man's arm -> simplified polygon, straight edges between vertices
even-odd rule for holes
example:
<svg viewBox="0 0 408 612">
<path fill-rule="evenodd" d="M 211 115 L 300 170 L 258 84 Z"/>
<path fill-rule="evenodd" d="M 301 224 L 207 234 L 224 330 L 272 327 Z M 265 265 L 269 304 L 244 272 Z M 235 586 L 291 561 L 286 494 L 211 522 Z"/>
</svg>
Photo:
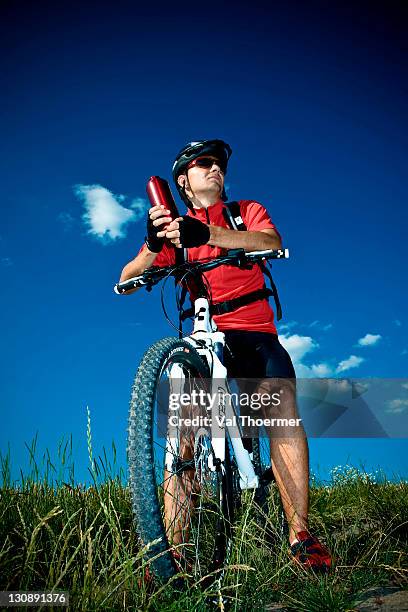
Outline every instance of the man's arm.
<svg viewBox="0 0 408 612">
<path fill-rule="evenodd" d="M 246 251 L 264 250 L 271 249 L 278 249 L 282 247 L 280 238 L 276 231 L 272 228 L 256 231 L 242 231 L 233 230 L 218 226 L 203 224 L 209 228 L 210 236 L 206 244 L 227 249 L 242 248 Z M 181 248 L 179 225 L 179 218 L 168 225 L 166 232 L 162 232 L 177 248 Z"/>
<path fill-rule="evenodd" d="M 149 250 L 146 245 L 145 245 L 142 251 L 132 260 L 125 265 L 121 273 L 119 281 L 120 282 L 133 278 L 140 275 L 147 269 L 152 266 L 158 254 L 159 253 L 154 253 Z M 142 287 L 138 287 L 127 291 L 120 295 L 129 295 L 138 291 Z"/>
<path fill-rule="evenodd" d="M 163 247 L 159 245 L 158 251 L 152 251 L 146 244 L 140 253 L 135 258 L 125 265 L 121 273 L 119 282 L 121 282 L 142 274 L 147 269 L 152 266 L 157 256 Z M 148 238 L 153 238 L 153 245 L 157 239 L 157 233 L 160 228 L 171 222 L 171 217 L 169 217 L 169 210 L 162 206 L 155 206 L 150 209 L 148 215 L 148 225 L 147 229 L 148 233 Z M 132 294 L 140 288 L 136 288 L 126 292 L 125 294 Z M 163 242 L 165 241 L 160 237 Z M 151 226 L 149 229 L 149 223 Z"/>
<path fill-rule="evenodd" d="M 120 277 L 119 282 L 121 282 L 142 274 L 145 270 L 152 266 L 158 254 L 159 253 L 154 253 L 149 250 L 146 245 L 145 245 L 142 251 L 132 260 L 125 265 L 121 273 Z"/>
<path fill-rule="evenodd" d="M 246 251 L 251 251 L 273 249 L 279 249 L 282 247 L 281 240 L 276 231 L 271 228 L 258 231 L 241 231 L 233 230 L 222 227 L 209 225 L 210 238 L 207 244 L 227 249 L 242 248 Z"/>
</svg>

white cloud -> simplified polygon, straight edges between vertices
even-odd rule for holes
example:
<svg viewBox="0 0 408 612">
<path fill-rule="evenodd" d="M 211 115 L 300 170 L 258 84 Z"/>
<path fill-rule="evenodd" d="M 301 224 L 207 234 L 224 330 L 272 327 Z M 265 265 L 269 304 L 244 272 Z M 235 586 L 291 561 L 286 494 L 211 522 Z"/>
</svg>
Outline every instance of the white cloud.
<svg viewBox="0 0 408 612">
<path fill-rule="evenodd" d="M 279 337 L 281 343 L 284 347 L 289 353 L 291 357 L 293 362 L 300 362 L 305 355 L 319 346 L 310 336 L 301 336 L 297 334 L 289 335 L 284 334 Z"/>
<path fill-rule="evenodd" d="M 279 324 L 279 329 L 282 330 L 289 330 L 298 325 L 297 321 L 289 321 L 289 322 L 281 324 Z"/>
<path fill-rule="evenodd" d="M 326 324 L 324 324 L 318 320 L 316 320 L 314 321 L 307 326 L 310 328 L 315 328 L 319 330 L 326 331 L 332 328 L 333 326 L 333 324 L 332 323 Z"/>
<path fill-rule="evenodd" d="M 386 412 L 391 413 L 398 414 L 404 412 L 408 409 L 408 399 L 395 399 L 388 402 L 389 407 Z"/>
<path fill-rule="evenodd" d="M 129 222 L 133 222 L 140 219 L 139 207 L 137 211 L 128 209 L 121 204 L 126 198 L 122 195 L 115 195 L 105 187 L 97 185 L 77 185 L 74 189 L 75 194 L 82 200 L 85 208 L 85 212 L 82 217 L 88 229 L 88 232 L 104 242 L 126 237 L 126 227 Z"/>
<path fill-rule="evenodd" d="M 378 334 L 373 334 L 367 333 L 365 336 L 359 339 L 357 344 L 360 346 L 370 346 L 374 345 L 378 343 L 382 336 Z"/>
<path fill-rule="evenodd" d="M 284 334 L 279 336 L 279 339 L 281 343 L 290 355 L 297 375 L 298 377 L 303 378 L 328 377 L 332 372 L 331 367 L 326 363 L 320 363 L 311 365 L 307 365 L 302 362 L 303 356 L 319 347 L 318 343 L 309 336 L 301 336 L 297 334 L 289 335 Z"/>
<path fill-rule="evenodd" d="M 332 378 L 329 382 L 329 388 L 335 392 L 350 392 L 352 388 L 352 386 L 351 382 L 347 379 L 338 379 Z"/>
<path fill-rule="evenodd" d="M 313 365 L 311 366 L 311 370 L 314 376 L 317 377 L 327 377 L 331 375 L 332 373 L 332 368 L 326 363 L 318 363 L 320 364 Z"/>
<path fill-rule="evenodd" d="M 297 376 L 301 378 L 327 378 L 357 367 L 366 360 L 361 357 L 351 354 L 347 359 L 340 361 L 337 367 L 331 365 L 327 362 L 313 363 L 310 365 L 303 362 L 307 355 L 320 346 L 312 337 L 307 336 L 283 334 L 279 336 L 280 342 L 288 352 L 292 360 Z"/>
<path fill-rule="evenodd" d="M 333 371 L 330 365 L 326 363 L 322 362 L 323 363 L 313 364 L 310 366 L 303 363 L 295 363 L 294 365 L 296 373 L 299 378 L 324 378 L 332 376 Z"/>
<path fill-rule="evenodd" d="M 340 373 L 350 369 L 353 368 L 358 367 L 364 360 L 363 358 L 353 355 L 349 355 L 351 356 L 340 362 L 336 369 L 336 373 Z"/>
</svg>

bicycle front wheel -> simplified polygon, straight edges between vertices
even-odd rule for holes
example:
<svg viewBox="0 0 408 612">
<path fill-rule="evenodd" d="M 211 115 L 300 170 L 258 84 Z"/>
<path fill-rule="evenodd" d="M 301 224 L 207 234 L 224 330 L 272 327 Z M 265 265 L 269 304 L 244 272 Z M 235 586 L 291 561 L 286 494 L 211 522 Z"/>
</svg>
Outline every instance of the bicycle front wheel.
<svg viewBox="0 0 408 612">
<path fill-rule="evenodd" d="M 133 511 L 143 546 L 159 540 L 148 548 L 146 555 L 156 576 L 165 580 L 181 571 L 191 574 L 197 579 L 216 574 L 225 561 L 231 530 L 233 507 L 231 464 L 227 445 L 224 465 L 218 465 L 213 453 L 210 427 L 201 426 L 208 414 L 203 406 L 198 407 L 187 401 L 176 407 L 170 394 L 174 388 L 174 370 L 180 377 L 175 381 L 186 399 L 209 391 L 210 373 L 207 364 L 192 345 L 182 339 L 166 338 L 154 344 L 145 354 L 136 375 L 131 395 L 128 436 L 128 460 Z"/>
</svg>

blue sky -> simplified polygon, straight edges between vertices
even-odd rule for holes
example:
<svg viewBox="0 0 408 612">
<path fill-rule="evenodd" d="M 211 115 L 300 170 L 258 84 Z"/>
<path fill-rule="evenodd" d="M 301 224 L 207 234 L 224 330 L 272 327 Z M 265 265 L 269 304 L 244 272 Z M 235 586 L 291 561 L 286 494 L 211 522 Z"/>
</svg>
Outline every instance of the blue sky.
<svg viewBox="0 0 408 612">
<path fill-rule="evenodd" d="M 131 381 L 142 354 L 153 341 L 172 333 L 161 312 L 158 290 L 120 298 L 111 291 L 124 264 L 136 254 L 144 237 L 145 183 L 153 173 L 171 179 L 171 165 L 177 151 L 189 140 L 223 137 L 234 148 L 227 180 L 231 199 L 257 199 L 267 207 L 292 257 L 273 266 L 285 313 L 278 332 L 291 353 L 299 375 L 407 378 L 408 359 L 405 227 L 407 222 L 407 99 L 405 70 L 407 55 L 402 8 L 397 4 L 349 3 L 281 2 L 270 4 L 191 4 L 139 6 L 129 2 L 95 4 L 45 3 L 36 6 L 17 1 L 2 3 L 0 24 L 2 98 L 0 259 L 2 340 L 0 401 L 2 414 L 1 449 L 10 444 L 14 466 L 27 465 L 25 444 L 38 432 L 40 448 L 54 450 L 60 439 L 72 433 L 78 479 L 87 474 L 86 405 L 90 405 L 95 455 L 115 441 L 119 463 L 124 465 L 127 411 Z M 331 440 L 311 441 L 311 465 L 326 477 L 331 466 L 347 462 L 407 475 L 407 440 Z M 397 414 L 406 428 L 408 405 L 402 396 Z"/>
</svg>

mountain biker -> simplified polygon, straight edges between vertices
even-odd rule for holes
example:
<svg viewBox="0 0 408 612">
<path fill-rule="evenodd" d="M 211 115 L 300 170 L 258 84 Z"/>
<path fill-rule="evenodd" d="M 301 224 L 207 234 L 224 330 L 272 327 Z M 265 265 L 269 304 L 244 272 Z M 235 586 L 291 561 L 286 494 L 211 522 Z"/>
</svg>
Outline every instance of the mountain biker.
<svg viewBox="0 0 408 612">
<path fill-rule="evenodd" d="M 239 200 L 239 211 L 247 231 L 232 230 L 224 213 L 226 197 L 224 181 L 232 151 L 229 145 L 221 140 L 204 140 L 190 143 L 179 152 L 173 165 L 173 177 L 178 191 L 187 208 L 187 214 L 173 220 L 164 206 L 154 206 L 149 210 L 145 243 L 136 257 L 123 268 L 120 282 L 141 274 L 151 266 L 167 266 L 176 264 L 176 249 L 187 249 L 188 261 L 219 256 L 227 249 L 240 248 L 251 251 L 282 248 L 281 237 L 263 205 L 253 200 Z M 287 381 L 288 394 L 279 417 L 297 418 L 295 384 L 295 372 L 289 355 L 279 341 L 272 310 L 266 297 L 259 293 L 264 287 L 264 276 L 259 266 L 246 269 L 223 265 L 205 273 L 211 292 L 213 304 L 224 304 L 217 313 L 212 314 L 218 329 L 225 333 L 227 349 L 223 358 L 230 377 L 235 378 L 279 379 Z M 308 530 L 309 467 L 307 440 L 302 427 L 299 435 L 282 435 L 271 439 L 271 457 L 274 476 L 278 486 L 289 528 L 289 542 L 294 559 L 302 565 L 320 571 L 329 570 L 331 563 L 330 553 Z M 246 302 L 241 305 L 236 300 L 241 297 L 246 295 Z"/>
</svg>

